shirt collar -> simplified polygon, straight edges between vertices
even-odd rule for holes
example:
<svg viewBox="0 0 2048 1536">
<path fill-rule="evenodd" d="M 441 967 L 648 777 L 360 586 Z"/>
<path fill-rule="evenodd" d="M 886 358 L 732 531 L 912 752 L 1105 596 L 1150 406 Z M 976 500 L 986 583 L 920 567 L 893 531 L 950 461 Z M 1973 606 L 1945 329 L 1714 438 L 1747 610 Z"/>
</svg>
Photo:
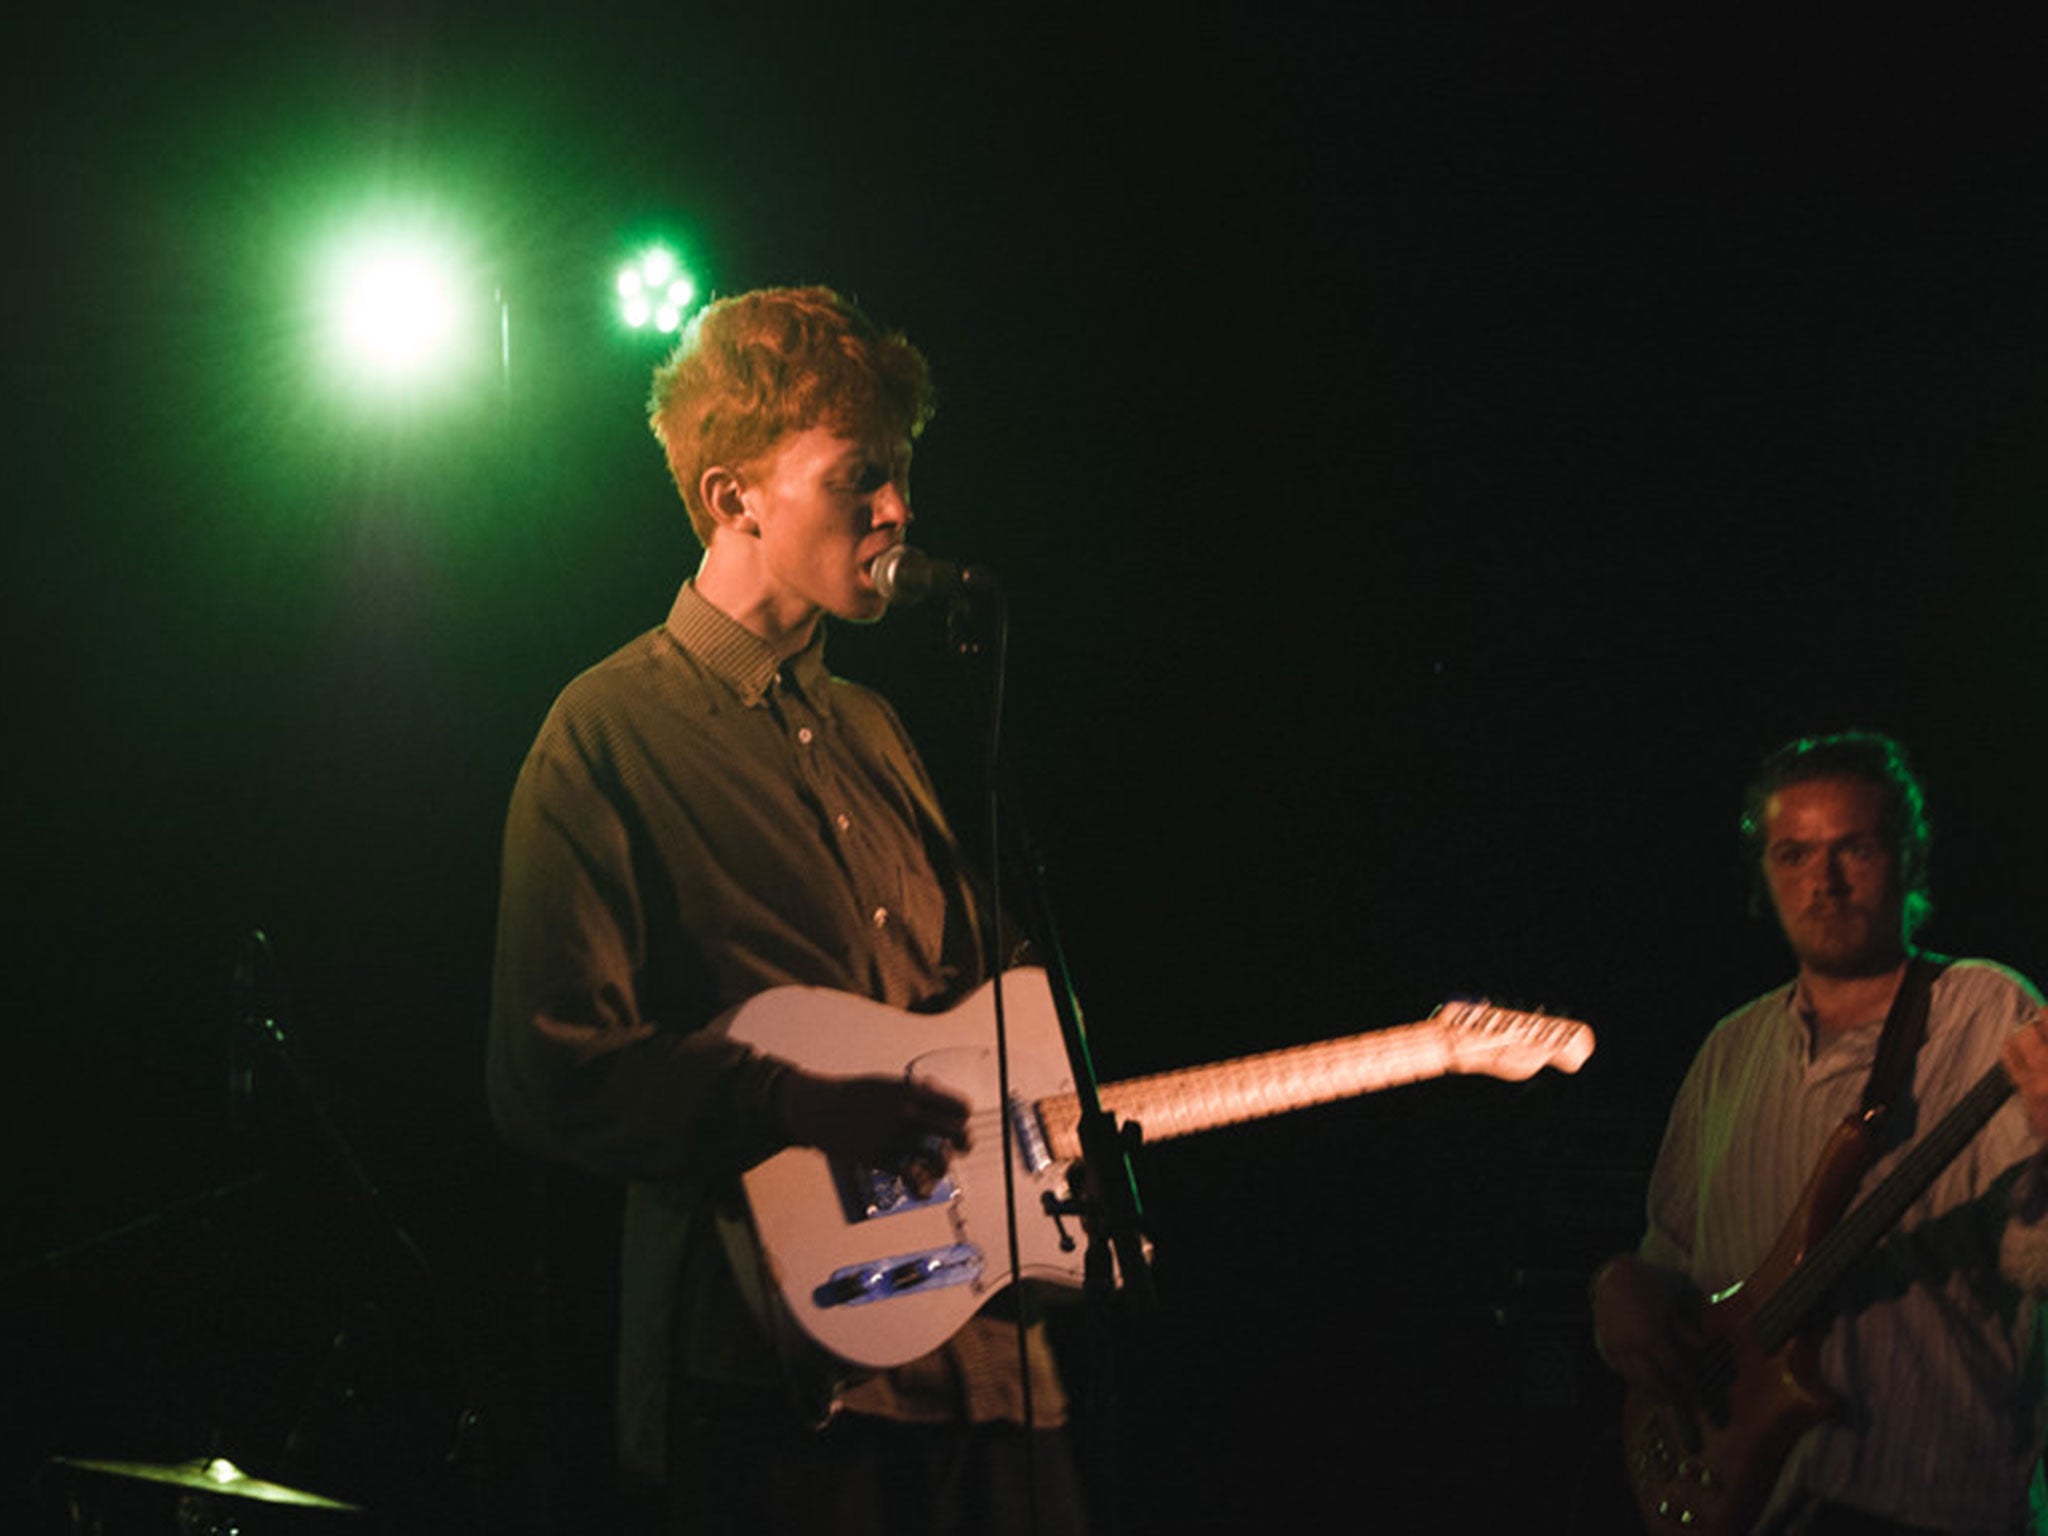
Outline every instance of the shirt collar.
<svg viewBox="0 0 2048 1536">
<path fill-rule="evenodd" d="M 691 579 L 681 586 L 664 627 L 678 645 L 729 686 L 744 706 L 758 706 L 783 669 L 769 644 L 701 596 Z M 826 676 L 822 655 L 824 627 L 821 623 L 808 644 L 787 662 L 788 676 L 810 697 L 815 699 Z"/>
<path fill-rule="evenodd" d="M 1853 1059 L 1870 1060 L 1889 1014 L 1889 1004 L 1873 1017 L 1823 1040 L 1819 1037 L 1803 977 L 1797 977 L 1786 992 L 1786 1015 L 1789 1028 L 1795 1036 L 1803 1060 L 1816 1064 L 1823 1058 L 1848 1052 Z M 1902 971 L 1900 985 L 1905 984 Z"/>
</svg>

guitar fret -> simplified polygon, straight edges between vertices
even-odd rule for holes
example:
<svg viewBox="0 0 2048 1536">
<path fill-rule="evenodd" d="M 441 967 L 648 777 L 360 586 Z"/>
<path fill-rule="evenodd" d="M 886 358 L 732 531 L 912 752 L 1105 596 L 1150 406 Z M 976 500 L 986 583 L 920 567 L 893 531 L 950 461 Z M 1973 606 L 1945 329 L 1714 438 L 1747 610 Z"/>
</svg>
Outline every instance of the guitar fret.
<svg viewBox="0 0 2048 1536">
<path fill-rule="evenodd" d="M 1436 1032 L 1426 1023 L 1356 1037 L 1140 1079 L 1104 1089 L 1105 1100 L 1122 1118 L 1138 1120 L 1149 1140 L 1160 1140 L 1350 1097 L 1363 1085 L 1393 1086 L 1442 1071 L 1445 1052 L 1427 1042 Z"/>
<path fill-rule="evenodd" d="M 1774 1351 L 1793 1335 L 1851 1265 L 1894 1226 L 1907 1209 L 1962 1150 L 2011 1094 L 2014 1088 L 2001 1063 L 1993 1065 L 1934 1128 L 1915 1144 L 1873 1192 L 1838 1222 L 1772 1296 L 1758 1305 L 1754 1329 L 1767 1354 Z"/>
<path fill-rule="evenodd" d="M 1527 1076 L 1546 1063 L 1573 1070 L 1591 1049 L 1591 1032 L 1579 1022 L 1476 1005 L 1457 1005 L 1435 1018 L 1382 1030 L 1104 1085 L 1103 1104 L 1121 1120 L 1140 1124 L 1146 1141 L 1159 1141 L 1301 1109 L 1461 1071 L 1481 1071 L 1504 1077 Z M 1037 1107 L 1051 1148 L 1060 1157 L 1078 1156 L 1078 1103 L 1071 1094 L 1042 1100 Z"/>
</svg>

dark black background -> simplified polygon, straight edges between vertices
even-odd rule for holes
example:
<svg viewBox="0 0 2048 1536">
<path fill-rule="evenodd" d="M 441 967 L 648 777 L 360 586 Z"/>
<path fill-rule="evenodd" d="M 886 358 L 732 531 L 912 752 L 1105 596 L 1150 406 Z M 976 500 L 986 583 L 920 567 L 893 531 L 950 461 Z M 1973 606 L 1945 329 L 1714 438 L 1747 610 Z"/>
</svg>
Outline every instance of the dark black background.
<svg viewBox="0 0 2048 1536">
<path fill-rule="evenodd" d="M 2041 40 L 2024 7 L 1947 14 L 1446 5 L 953 8 L 935 5 L 152 7 L 113 4 L 18 28 L 5 105 L 9 929 L 6 1504 L 24 1507 L 49 1453 L 179 1459 L 219 1445 L 254 1469 L 372 1498 L 393 1530 L 453 1504 L 515 1529 L 576 1503 L 573 1456 L 542 1454 L 545 1424 L 603 1404 L 535 1386 L 527 1329 L 535 1233 L 585 1255 L 557 1297 L 597 1359 L 608 1248 L 603 1192 L 583 1187 L 542 1220 L 484 1116 L 479 1083 L 500 813 L 523 748 L 564 680 L 660 617 L 694 550 L 639 411 L 651 358 L 605 325 L 610 266 L 648 231 L 678 232 L 717 289 L 826 280 L 920 341 L 943 395 L 917 466 L 918 542 L 1000 570 L 1014 611 L 1008 726 L 1107 1077 L 1405 1021 L 1452 992 L 1549 1005 L 1590 1019 L 1601 1050 L 1575 1080 L 1443 1082 L 1153 1150 L 1140 1167 L 1160 1249 L 1161 1313 L 1125 1390 L 1126 1488 L 1142 1529 L 1235 1528 L 1340 1508 L 1363 1529 L 1608 1529 L 1611 1395 L 1585 1345 L 1580 1288 L 1594 1258 L 1628 1242 L 1664 1105 L 1706 1025 L 1785 970 L 1770 933 L 1746 918 L 1731 822 L 1746 769 L 1788 735 L 1863 724 L 1907 740 L 1935 796 L 1937 946 L 2042 970 L 2035 578 L 2048 462 Z M 331 396 L 311 368 L 305 273 L 320 231 L 365 196 L 430 193 L 513 314 L 513 381 L 384 423 Z M 897 699 L 972 839 L 977 751 L 935 614 L 834 637 L 834 665 Z M 250 928 L 270 935 L 298 1086 L 271 1062 L 237 1119 L 225 1093 L 231 965 Z M 322 1153 L 339 1140 L 383 1193 L 372 1209 Z M 483 1406 L 458 1471 L 443 1466 L 460 1408 Z"/>
</svg>

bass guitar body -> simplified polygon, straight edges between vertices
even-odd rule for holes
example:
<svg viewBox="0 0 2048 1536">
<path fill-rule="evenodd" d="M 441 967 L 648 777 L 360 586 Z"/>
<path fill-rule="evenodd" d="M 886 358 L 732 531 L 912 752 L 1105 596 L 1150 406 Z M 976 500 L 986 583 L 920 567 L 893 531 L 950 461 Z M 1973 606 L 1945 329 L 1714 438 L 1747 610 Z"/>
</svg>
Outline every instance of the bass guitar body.
<svg viewBox="0 0 2048 1536">
<path fill-rule="evenodd" d="M 1767 1356 L 1754 1332 L 1754 1309 L 1740 1292 L 1703 1309 L 1703 1331 L 1731 1369 L 1725 1382 L 1702 1382 L 1696 1400 L 1681 1405 L 1632 1389 L 1623 1403 L 1623 1438 L 1633 1494 L 1648 1530 L 1697 1532 L 1704 1536 L 1745 1536 L 1766 1502 L 1783 1461 L 1802 1432 L 1833 1414 L 1837 1404 L 1816 1379 L 1811 1343 L 1798 1336 Z"/>
<path fill-rule="evenodd" d="M 1649 1531 L 1687 1531 L 1709 1536 L 1745 1536 L 1762 1510 L 1799 1435 L 1834 1415 L 1840 1405 L 1819 1379 L 1815 1341 L 1801 1326 L 1816 1301 L 1806 1260 L 1840 1217 L 1875 1157 L 1872 1128 L 1852 1118 L 1836 1129 L 1805 1192 L 1769 1255 L 1751 1277 L 1699 1306 L 1698 1321 L 1703 1343 L 1686 1401 L 1672 1401 L 1635 1388 L 1625 1398 L 1621 1433 L 1632 1494 Z"/>
</svg>

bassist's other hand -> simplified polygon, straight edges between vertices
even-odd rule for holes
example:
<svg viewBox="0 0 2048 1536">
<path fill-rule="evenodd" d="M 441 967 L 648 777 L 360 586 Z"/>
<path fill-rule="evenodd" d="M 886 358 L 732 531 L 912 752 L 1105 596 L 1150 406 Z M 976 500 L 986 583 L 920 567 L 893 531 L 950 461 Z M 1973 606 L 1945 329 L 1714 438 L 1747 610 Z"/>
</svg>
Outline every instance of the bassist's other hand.
<svg viewBox="0 0 2048 1536">
<path fill-rule="evenodd" d="M 1685 1275 L 1650 1264 L 1629 1254 L 1608 1261 L 1595 1273 L 1591 1290 L 1597 1348 L 1603 1360 L 1630 1385 L 1668 1402 L 1687 1403 L 1693 1395 L 1694 1361 L 1705 1343 L 1700 1313 L 1702 1303 L 1698 1290 Z"/>
<path fill-rule="evenodd" d="M 774 1101 L 789 1140 L 866 1167 L 900 1173 L 918 1195 L 928 1194 L 945 1171 L 952 1152 L 969 1150 L 968 1103 L 926 1083 L 895 1077 L 830 1078 L 789 1067 L 776 1082 Z"/>
<path fill-rule="evenodd" d="M 2048 1139 L 2048 1007 L 2037 1011 L 2005 1041 L 2002 1051 L 2002 1062 L 2024 1107 L 2030 1124 L 2036 1136 Z"/>
</svg>

